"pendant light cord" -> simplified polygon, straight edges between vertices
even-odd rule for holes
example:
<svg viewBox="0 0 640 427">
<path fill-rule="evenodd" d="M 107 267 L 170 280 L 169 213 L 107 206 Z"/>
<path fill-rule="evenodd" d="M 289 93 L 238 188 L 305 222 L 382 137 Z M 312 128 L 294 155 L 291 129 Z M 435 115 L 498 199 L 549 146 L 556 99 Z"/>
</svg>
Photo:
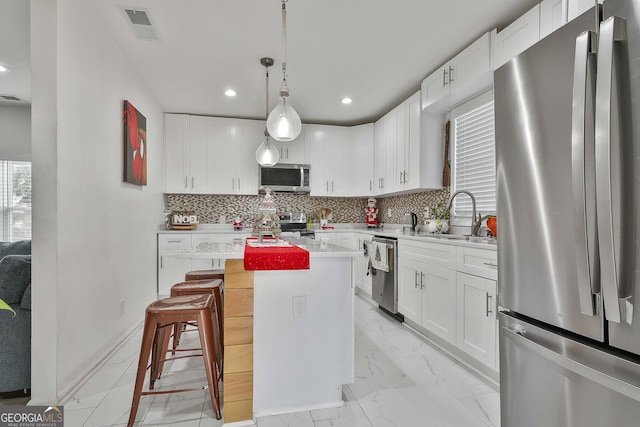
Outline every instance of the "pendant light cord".
<svg viewBox="0 0 640 427">
<path fill-rule="evenodd" d="M 282 0 L 282 62 L 283 80 L 286 81 L 286 4 L 287 0 Z"/>
<path fill-rule="evenodd" d="M 265 110 L 266 114 L 265 117 L 268 118 L 269 114 L 269 75 L 268 66 L 265 66 L 266 74 L 265 86 L 266 100 L 266 106 Z"/>
</svg>

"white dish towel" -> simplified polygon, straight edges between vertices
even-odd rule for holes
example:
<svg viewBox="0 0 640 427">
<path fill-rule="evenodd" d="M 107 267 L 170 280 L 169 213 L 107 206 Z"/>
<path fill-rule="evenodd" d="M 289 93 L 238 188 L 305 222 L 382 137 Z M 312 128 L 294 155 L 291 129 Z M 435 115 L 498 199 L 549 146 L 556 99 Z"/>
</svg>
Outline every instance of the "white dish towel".
<svg viewBox="0 0 640 427">
<path fill-rule="evenodd" d="M 389 267 L 387 253 L 387 244 L 373 241 L 371 245 L 372 253 L 371 257 L 372 263 L 372 267 L 385 272 L 389 272 Z"/>
</svg>

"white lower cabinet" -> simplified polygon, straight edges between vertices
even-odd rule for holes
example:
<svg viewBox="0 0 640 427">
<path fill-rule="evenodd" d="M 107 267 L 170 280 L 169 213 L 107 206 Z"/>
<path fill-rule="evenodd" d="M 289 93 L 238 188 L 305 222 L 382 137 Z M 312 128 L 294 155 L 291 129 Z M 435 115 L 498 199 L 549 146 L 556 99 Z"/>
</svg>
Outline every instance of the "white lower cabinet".
<svg viewBox="0 0 640 427">
<path fill-rule="evenodd" d="M 226 258 L 217 258 L 213 259 L 209 258 L 182 258 L 176 257 L 178 253 L 197 245 L 205 242 L 234 244 L 234 240 L 240 239 L 242 245 L 244 239 L 249 236 L 249 233 L 183 233 L 179 234 L 175 233 L 158 233 L 158 295 L 169 295 L 171 287 L 175 284 L 183 281 L 186 273 L 193 270 L 224 269 Z"/>
<path fill-rule="evenodd" d="M 451 344 L 461 354 L 467 354 L 493 370 L 498 371 L 497 344 L 497 255 L 495 250 L 450 245 L 445 243 L 437 243 L 400 239 L 399 244 L 398 273 L 398 311 L 408 320 L 432 334 Z"/>
<path fill-rule="evenodd" d="M 438 257 L 442 257 L 447 260 L 455 261 L 455 247 L 428 243 L 401 241 L 399 245 L 398 274 L 398 309 L 405 317 L 448 342 L 454 345 L 456 340 L 456 271 L 430 263 L 433 258 L 433 250 L 439 246 L 444 251 L 436 251 Z"/>
<path fill-rule="evenodd" d="M 176 283 L 184 281 L 184 275 L 191 269 L 191 260 L 176 257 L 177 253 L 185 250 L 191 247 L 191 234 L 185 234 L 167 233 L 165 234 L 158 234 L 158 259 L 157 263 L 158 273 L 158 285 L 157 289 L 158 295 L 169 295 L 171 286 Z"/>
<path fill-rule="evenodd" d="M 468 354 L 491 368 L 496 370 L 496 307 L 497 290 L 496 281 L 477 276 L 458 272 L 457 277 L 458 311 L 456 345 Z"/>
</svg>

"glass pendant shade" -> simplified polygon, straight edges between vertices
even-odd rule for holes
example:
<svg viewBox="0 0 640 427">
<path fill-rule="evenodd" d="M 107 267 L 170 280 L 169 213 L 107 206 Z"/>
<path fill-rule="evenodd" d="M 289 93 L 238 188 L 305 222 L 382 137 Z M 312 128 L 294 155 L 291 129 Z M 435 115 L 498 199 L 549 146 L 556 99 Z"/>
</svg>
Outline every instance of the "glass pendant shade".
<svg viewBox="0 0 640 427">
<path fill-rule="evenodd" d="M 276 107 L 272 110 L 267 119 L 267 129 L 270 135 L 276 140 L 282 142 L 289 142 L 297 138 L 301 132 L 302 126 L 300 117 L 291 105 L 287 97 L 281 97 Z"/>
<path fill-rule="evenodd" d="M 269 136 L 265 136 L 265 138 L 259 146 L 256 151 L 255 156 L 257 162 L 262 166 L 273 166 L 277 164 L 280 159 L 280 153 L 277 147 L 270 140 Z"/>
</svg>

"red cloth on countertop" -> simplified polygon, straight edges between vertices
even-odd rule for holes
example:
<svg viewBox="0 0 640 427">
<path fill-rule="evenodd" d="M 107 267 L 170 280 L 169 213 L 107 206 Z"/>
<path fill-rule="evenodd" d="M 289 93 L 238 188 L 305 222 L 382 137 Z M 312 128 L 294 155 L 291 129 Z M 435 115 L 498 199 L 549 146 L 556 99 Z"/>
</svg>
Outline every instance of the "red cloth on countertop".
<svg viewBox="0 0 640 427">
<path fill-rule="evenodd" d="M 258 239 L 254 238 L 247 238 L 244 251 L 244 270 L 288 270 L 309 269 L 309 252 L 297 246 L 284 241 L 290 245 L 284 246 L 267 246 L 261 247 L 251 246 L 250 243 L 258 243 Z M 275 239 L 264 238 L 263 243 L 275 243 Z"/>
</svg>

